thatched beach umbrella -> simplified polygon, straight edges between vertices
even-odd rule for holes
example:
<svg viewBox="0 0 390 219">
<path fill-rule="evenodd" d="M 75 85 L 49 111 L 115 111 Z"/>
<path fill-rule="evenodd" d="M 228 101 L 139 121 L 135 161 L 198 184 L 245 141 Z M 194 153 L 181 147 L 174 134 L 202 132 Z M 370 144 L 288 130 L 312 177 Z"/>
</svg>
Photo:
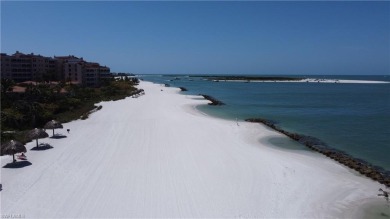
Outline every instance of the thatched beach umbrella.
<svg viewBox="0 0 390 219">
<path fill-rule="evenodd" d="M 16 161 L 14 157 L 15 153 L 23 153 L 27 151 L 26 148 L 23 143 L 22 143 L 18 141 L 11 140 L 11 141 L 5 143 L 1 146 L 3 154 L 9 155 L 13 155 L 13 162 L 17 162 Z"/>
<path fill-rule="evenodd" d="M 59 122 L 55 120 L 50 120 L 52 121 L 47 122 L 44 127 L 46 129 L 53 129 L 53 137 L 54 135 L 54 129 L 63 128 L 62 124 Z"/>
<path fill-rule="evenodd" d="M 38 139 L 41 138 L 45 138 L 49 136 L 43 129 L 34 128 L 36 129 L 33 129 L 27 132 L 26 136 L 31 139 L 36 139 L 37 148 L 39 146 L 38 143 Z"/>
</svg>

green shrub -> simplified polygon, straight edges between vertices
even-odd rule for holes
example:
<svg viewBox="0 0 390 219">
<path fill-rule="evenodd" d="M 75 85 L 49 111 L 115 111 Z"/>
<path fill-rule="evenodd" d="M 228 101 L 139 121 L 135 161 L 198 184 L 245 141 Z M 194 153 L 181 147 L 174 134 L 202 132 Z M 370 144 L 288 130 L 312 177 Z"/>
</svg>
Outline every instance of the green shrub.
<svg viewBox="0 0 390 219">
<path fill-rule="evenodd" d="M 80 118 L 82 120 L 86 120 L 88 118 L 88 114 L 87 113 L 83 114 Z"/>
<path fill-rule="evenodd" d="M 19 131 L 31 129 L 37 127 L 42 127 L 48 120 L 55 119 L 63 123 L 78 119 L 87 119 L 90 111 L 94 109 L 98 110 L 103 109 L 101 105 L 95 107 L 95 104 L 102 101 L 119 100 L 131 95 L 137 88 L 133 86 L 136 80 L 111 81 L 106 81 L 105 85 L 98 88 L 82 87 L 75 85 L 67 85 L 54 87 L 29 85 L 27 93 L 6 93 L 6 86 L 1 86 L 4 91 L 1 97 L 1 127 L 2 131 L 12 130 Z M 59 89 L 63 87 L 69 92 L 67 94 L 59 93 Z M 1 143 L 9 138 L 14 136 L 2 136 Z"/>
</svg>

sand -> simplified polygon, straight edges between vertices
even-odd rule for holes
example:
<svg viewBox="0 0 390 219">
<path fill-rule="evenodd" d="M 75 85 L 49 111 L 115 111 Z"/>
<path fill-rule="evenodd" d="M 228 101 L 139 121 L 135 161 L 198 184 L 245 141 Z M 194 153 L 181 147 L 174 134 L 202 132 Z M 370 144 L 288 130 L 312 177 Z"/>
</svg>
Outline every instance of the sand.
<svg viewBox="0 0 390 219">
<path fill-rule="evenodd" d="M 259 218 L 321 218 L 356 217 L 363 214 L 355 212 L 364 204 L 381 201 L 377 191 L 383 186 L 319 154 L 302 149 L 286 137 L 259 124 L 218 119 L 203 114 L 195 109 L 196 105 L 206 104 L 209 102 L 198 96 L 181 95 L 178 88 L 169 88 L 147 82 L 141 82 L 139 87 L 145 90 L 146 94 L 137 98 L 127 98 L 123 100 L 99 103 L 104 108 L 94 113 L 86 120 L 79 120 L 64 124 L 64 129 L 54 131 L 66 137 L 57 139 L 50 138 L 40 139 L 41 143 L 50 144 L 53 148 L 39 151 L 29 150 L 35 146 L 35 141 L 26 145 L 28 150 L 26 154 L 31 165 L 20 168 L 1 168 L 1 216 L 14 215 L 29 218 L 174 218 L 225 218 L 230 217 Z M 1 156 L 2 167 L 13 160 L 11 156 Z M 287 147 L 277 147 L 270 143 L 276 141 Z"/>
</svg>

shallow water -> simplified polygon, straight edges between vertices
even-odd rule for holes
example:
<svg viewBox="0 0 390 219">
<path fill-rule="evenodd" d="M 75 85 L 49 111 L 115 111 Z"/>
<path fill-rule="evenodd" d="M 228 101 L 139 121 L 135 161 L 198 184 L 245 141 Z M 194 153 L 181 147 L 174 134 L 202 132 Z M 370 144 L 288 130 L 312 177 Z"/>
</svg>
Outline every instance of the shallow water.
<svg viewBox="0 0 390 219">
<path fill-rule="evenodd" d="M 285 130 L 315 137 L 325 142 L 331 147 L 344 151 L 356 158 L 360 158 L 390 171 L 390 162 L 388 158 L 390 151 L 390 84 L 346 84 L 324 83 L 259 83 L 215 82 L 184 76 L 142 76 L 146 80 L 161 83 L 167 83 L 172 86 L 188 88 L 183 94 L 206 94 L 224 102 L 225 106 L 198 106 L 197 108 L 210 115 L 230 119 L 237 118 L 241 120 L 248 118 L 259 117 L 275 121 Z M 312 78 L 344 79 L 353 80 L 390 81 L 390 77 L 384 76 L 306 76 Z"/>
</svg>

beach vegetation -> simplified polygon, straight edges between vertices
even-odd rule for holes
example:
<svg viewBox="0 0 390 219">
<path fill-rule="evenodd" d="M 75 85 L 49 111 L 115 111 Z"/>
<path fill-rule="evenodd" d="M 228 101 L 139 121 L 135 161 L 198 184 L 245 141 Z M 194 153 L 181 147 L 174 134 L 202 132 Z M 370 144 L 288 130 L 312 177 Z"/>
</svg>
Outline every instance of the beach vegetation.
<svg viewBox="0 0 390 219">
<path fill-rule="evenodd" d="M 135 87 L 140 81 L 136 78 L 122 77 L 110 80 L 106 80 L 100 87 L 85 87 L 61 81 L 54 84 L 44 83 L 40 83 L 18 84 L 18 86 L 25 88 L 25 92 L 13 92 L 12 89 L 16 84 L 11 80 L 7 79 L 1 79 L 1 143 L 11 139 L 16 139 L 22 142 L 26 142 L 26 139 L 22 139 L 18 133 L 25 130 L 42 127 L 49 121 L 55 119 L 62 123 L 68 122 L 82 117 L 86 120 L 90 111 L 96 108 L 95 104 L 102 101 L 118 100 L 132 95 L 139 90 Z"/>
<path fill-rule="evenodd" d="M 14 86 L 14 84 L 15 84 L 13 80 L 6 78 L 2 78 L 1 81 L 1 93 L 2 95 L 6 95 L 6 92 L 10 90 L 10 88 Z"/>
<path fill-rule="evenodd" d="M 82 120 L 84 120 L 88 118 L 88 114 L 87 113 L 83 114 L 80 118 Z"/>
</svg>

